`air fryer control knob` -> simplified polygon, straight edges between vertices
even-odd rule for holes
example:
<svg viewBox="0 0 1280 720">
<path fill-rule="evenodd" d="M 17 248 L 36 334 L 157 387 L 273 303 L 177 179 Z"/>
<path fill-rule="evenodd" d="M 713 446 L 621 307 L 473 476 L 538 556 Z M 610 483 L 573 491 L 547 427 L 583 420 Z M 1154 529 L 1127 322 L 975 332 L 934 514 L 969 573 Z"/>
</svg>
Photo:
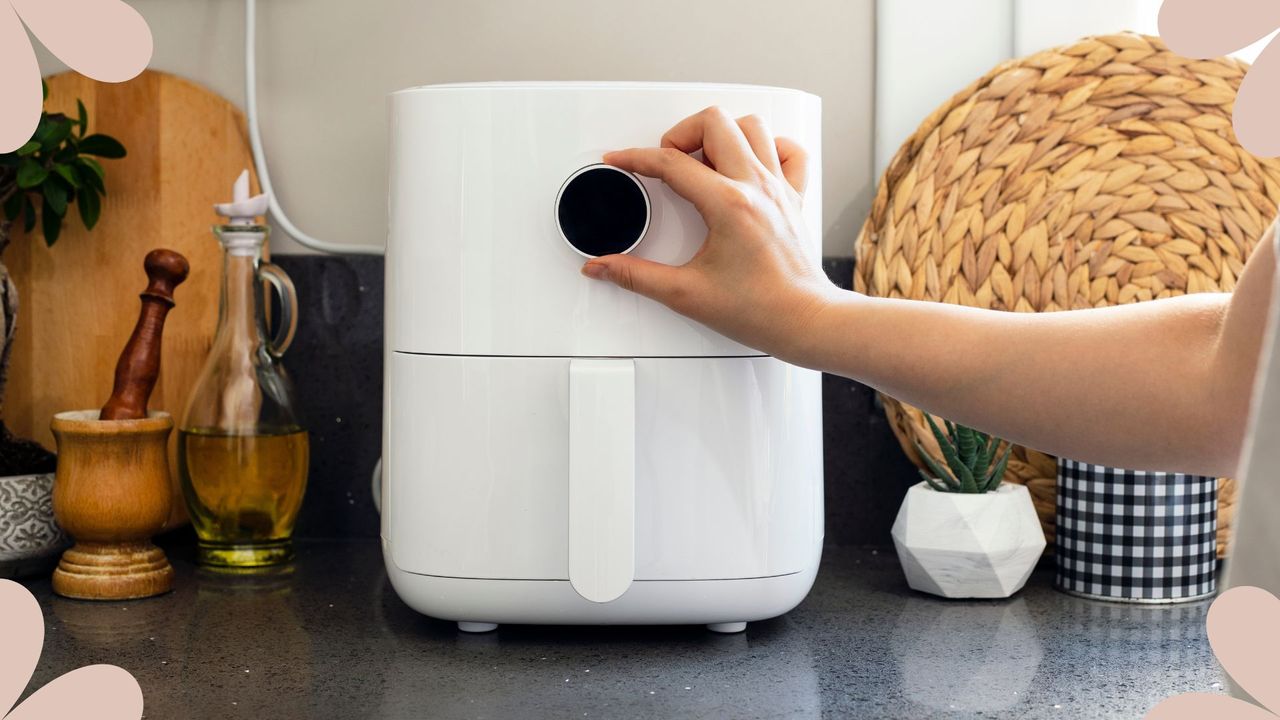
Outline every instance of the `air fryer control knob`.
<svg viewBox="0 0 1280 720">
<path fill-rule="evenodd" d="M 637 246 L 644 237 L 650 224 L 651 212 L 650 200 L 644 186 L 634 174 L 609 165 L 593 164 L 577 170 L 563 184 L 556 198 L 555 217 L 561 236 L 576 252 L 589 258 L 628 252 Z"/>
</svg>

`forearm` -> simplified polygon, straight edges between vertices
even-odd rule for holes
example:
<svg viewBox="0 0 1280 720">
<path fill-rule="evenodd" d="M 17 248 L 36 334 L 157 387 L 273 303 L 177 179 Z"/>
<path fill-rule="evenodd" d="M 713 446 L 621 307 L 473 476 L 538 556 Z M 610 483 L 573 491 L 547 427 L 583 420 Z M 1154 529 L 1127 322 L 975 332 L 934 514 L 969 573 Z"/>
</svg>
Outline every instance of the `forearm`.
<svg viewBox="0 0 1280 720">
<path fill-rule="evenodd" d="M 935 303 L 870 298 L 834 289 L 812 257 L 801 210 L 808 164 L 803 150 L 790 141 L 774 140 L 759 117 L 732 120 L 716 107 L 679 122 L 663 139 L 663 148 L 632 149 L 608 154 L 604 161 L 662 180 L 699 210 L 709 230 L 703 246 L 687 264 L 673 267 L 627 255 L 599 257 L 585 264 L 583 274 L 641 293 L 735 340 L 790 362 L 851 377 L 924 409 L 1035 448 L 1083 460 L 1141 469 L 1233 474 L 1239 455 L 1277 265 L 1271 230 L 1253 252 L 1231 295 L 1196 295 L 1115 308 L 1030 315 L 970 309 Z M 688 155 L 700 149 L 706 164 Z"/>
<path fill-rule="evenodd" d="M 817 315 L 792 361 L 856 379 L 901 400 L 1045 452 L 1124 467 L 1228 474 L 1234 469 L 1247 408 L 1252 368 L 1232 368 L 1233 377 L 1222 377 L 1221 341 L 1230 295 L 1204 294 L 1128 306 L 1037 315 L 989 311 L 917 301 L 874 298 L 843 292 L 831 299 Z"/>
</svg>

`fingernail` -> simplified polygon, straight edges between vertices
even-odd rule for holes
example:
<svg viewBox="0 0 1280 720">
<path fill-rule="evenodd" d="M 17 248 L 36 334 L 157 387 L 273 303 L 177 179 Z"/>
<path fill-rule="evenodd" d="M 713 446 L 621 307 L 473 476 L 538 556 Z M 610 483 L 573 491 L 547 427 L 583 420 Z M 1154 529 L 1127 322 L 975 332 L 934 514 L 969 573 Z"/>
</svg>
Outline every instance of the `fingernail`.
<svg viewBox="0 0 1280 720">
<path fill-rule="evenodd" d="M 589 262 L 582 267 L 581 273 L 587 277 L 598 280 L 605 279 L 607 272 L 607 268 L 603 263 Z"/>
</svg>

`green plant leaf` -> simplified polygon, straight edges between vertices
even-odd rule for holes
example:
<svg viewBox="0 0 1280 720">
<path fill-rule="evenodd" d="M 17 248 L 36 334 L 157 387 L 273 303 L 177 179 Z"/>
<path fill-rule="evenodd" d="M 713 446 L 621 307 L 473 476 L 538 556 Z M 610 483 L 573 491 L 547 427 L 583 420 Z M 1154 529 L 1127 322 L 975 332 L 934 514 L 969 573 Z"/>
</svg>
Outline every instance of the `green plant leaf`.
<svg viewBox="0 0 1280 720">
<path fill-rule="evenodd" d="M 1008 461 L 1013 447 L 1012 443 L 1008 443 L 1002 457 L 986 479 L 985 484 L 985 491 L 992 491 L 998 488 L 1004 477 Z"/>
<path fill-rule="evenodd" d="M 60 234 L 62 222 L 62 217 L 51 210 L 50 203 L 46 200 L 42 205 L 42 210 L 41 225 L 47 247 L 55 244 Z"/>
<path fill-rule="evenodd" d="M 82 138 L 86 135 L 88 120 L 87 111 L 81 99 L 77 99 L 78 115 L 78 137 Z"/>
<path fill-rule="evenodd" d="M 46 112 L 42 114 L 32 134 L 30 141 L 38 144 L 43 145 L 45 139 L 51 136 L 55 130 L 55 122 L 49 114 Z"/>
<path fill-rule="evenodd" d="M 72 123 L 65 115 L 46 115 L 39 125 L 32 140 L 39 143 L 43 151 L 47 153 L 54 152 L 71 135 Z"/>
<path fill-rule="evenodd" d="M 91 230 L 97 223 L 100 216 L 101 208 L 100 200 L 99 196 L 95 190 L 89 187 L 82 187 L 77 194 L 79 212 L 86 229 Z"/>
<path fill-rule="evenodd" d="M 975 472 L 980 476 L 985 477 L 990 467 L 996 453 L 999 449 L 1000 439 L 989 435 L 981 434 L 981 437 L 985 438 L 975 463 Z"/>
<path fill-rule="evenodd" d="M 35 228 L 37 216 L 34 204 L 29 194 L 23 193 L 25 199 L 24 204 L 24 232 L 29 235 Z"/>
<path fill-rule="evenodd" d="M 97 190 L 101 194 L 105 194 L 105 187 L 104 182 L 105 174 L 101 165 L 95 159 L 88 157 L 78 157 L 74 162 L 81 179 L 84 183 Z"/>
<path fill-rule="evenodd" d="M 956 426 L 952 422 L 945 418 L 944 419 L 944 425 L 947 432 L 947 436 L 954 445 L 956 441 Z"/>
<path fill-rule="evenodd" d="M 3 206 L 4 214 L 6 220 L 12 222 L 19 216 L 22 210 L 25 193 L 15 191 L 6 199 Z"/>
<path fill-rule="evenodd" d="M 73 142 L 68 142 L 55 152 L 52 157 L 55 163 L 66 164 L 72 163 L 78 156 L 78 151 Z"/>
<path fill-rule="evenodd" d="M 939 481 L 943 482 L 951 492 L 957 492 L 961 489 L 959 482 L 953 478 L 952 474 L 945 469 L 925 451 L 917 440 L 915 446 L 918 453 L 922 460 Z"/>
<path fill-rule="evenodd" d="M 72 167 L 68 164 L 60 163 L 56 163 L 53 167 L 54 172 L 65 180 L 74 190 L 80 188 L 80 181 Z"/>
<path fill-rule="evenodd" d="M 939 428 L 936 422 L 930 414 L 926 412 L 923 414 L 933 434 L 940 445 L 946 445 L 953 444 L 950 435 L 944 434 Z M 944 417 L 944 423 L 949 423 Z"/>
<path fill-rule="evenodd" d="M 41 186 L 44 199 L 44 207 L 50 209 L 60 217 L 65 215 L 68 205 L 68 191 L 66 186 L 58 177 L 50 175 Z"/>
<path fill-rule="evenodd" d="M 25 190 L 35 188 L 41 185 L 48 176 L 48 171 L 39 163 L 29 157 L 24 157 L 20 163 L 16 176 L 16 180 L 18 187 Z"/>
<path fill-rule="evenodd" d="M 956 445 L 961 462 L 973 472 L 979 471 L 974 465 L 977 458 L 977 441 L 974 430 L 965 426 L 961 425 L 955 427 Z"/>
<path fill-rule="evenodd" d="M 972 473 L 968 467 L 962 463 L 954 447 L 948 440 L 928 413 L 923 413 L 939 445 L 945 459 L 955 478 L 960 484 L 960 492 L 973 493 L 978 492 L 976 483 Z"/>
<path fill-rule="evenodd" d="M 65 115 L 61 115 L 60 119 L 50 120 L 49 129 L 44 138 L 41 138 L 40 145 L 40 149 L 46 152 L 55 152 L 72 134 L 72 123 Z"/>
<path fill-rule="evenodd" d="M 30 140 L 16 151 L 16 155 L 23 157 L 30 155 L 40 149 L 41 145 L 40 143 L 33 140 Z"/>
<path fill-rule="evenodd" d="M 78 146 L 80 153 L 111 159 L 116 159 L 125 157 L 127 153 L 124 147 L 115 138 L 102 134 L 94 134 L 81 139 Z"/>
<path fill-rule="evenodd" d="M 927 484 L 936 491 L 943 492 L 949 492 L 948 488 L 947 488 L 942 485 L 923 470 L 919 470 L 918 472 Z"/>
</svg>

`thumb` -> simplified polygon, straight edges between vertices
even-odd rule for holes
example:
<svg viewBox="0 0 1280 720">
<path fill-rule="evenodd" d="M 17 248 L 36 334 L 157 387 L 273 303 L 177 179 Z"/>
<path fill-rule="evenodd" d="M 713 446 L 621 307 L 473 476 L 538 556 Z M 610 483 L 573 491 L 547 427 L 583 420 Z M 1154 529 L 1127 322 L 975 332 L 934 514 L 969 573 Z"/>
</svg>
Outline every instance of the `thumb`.
<svg viewBox="0 0 1280 720">
<path fill-rule="evenodd" d="M 627 255 L 609 255 L 590 260 L 582 267 L 582 273 L 589 278 L 609 281 L 621 287 L 670 306 L 682 291 L 684 284 L 683 269 Z"/>
</svg>

